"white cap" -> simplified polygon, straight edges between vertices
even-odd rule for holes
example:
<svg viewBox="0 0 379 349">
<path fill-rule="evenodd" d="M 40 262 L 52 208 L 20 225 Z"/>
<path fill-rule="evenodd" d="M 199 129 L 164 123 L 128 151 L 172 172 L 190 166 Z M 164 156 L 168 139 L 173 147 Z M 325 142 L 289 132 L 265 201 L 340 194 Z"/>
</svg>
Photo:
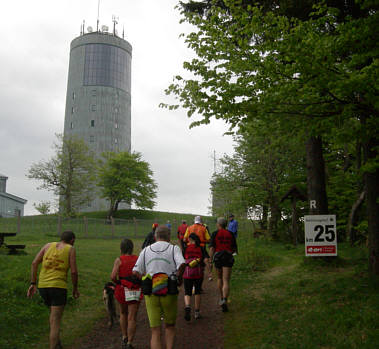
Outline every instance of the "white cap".
<svg viewBox="0 0 379 349">
<path fill-rule="evenodd" d="M 196 224 L 197 223 L 201 223 L 201 217 L 200 216 L 196 216 L 194 219 L 194 223 Z"/>
</svg>

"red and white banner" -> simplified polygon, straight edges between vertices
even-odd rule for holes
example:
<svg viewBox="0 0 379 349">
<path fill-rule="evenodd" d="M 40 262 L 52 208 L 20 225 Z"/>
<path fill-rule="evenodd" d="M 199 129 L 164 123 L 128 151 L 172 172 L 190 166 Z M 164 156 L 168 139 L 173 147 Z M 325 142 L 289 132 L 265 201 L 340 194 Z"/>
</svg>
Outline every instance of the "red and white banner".
<svg viewBox="0 0 379 349">
<path fill-rule="evenodd" d="M 330 246 L 307 246 L 307 253 L 308 255 L 312 254 L 316 255 L 328 253 L 328 254 L 332 253 L 335 254 L 336 252 L 336 246 L 332 246 L 334 245 Z"/>
</svg>

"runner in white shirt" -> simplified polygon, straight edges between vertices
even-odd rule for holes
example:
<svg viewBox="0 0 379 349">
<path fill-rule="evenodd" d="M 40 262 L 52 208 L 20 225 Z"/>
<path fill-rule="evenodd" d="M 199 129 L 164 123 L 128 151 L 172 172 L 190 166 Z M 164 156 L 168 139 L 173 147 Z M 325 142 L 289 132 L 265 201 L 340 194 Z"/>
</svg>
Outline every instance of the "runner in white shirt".
<svg viewBox="0 0 379 349">
<path fill-rule="evenodd" d="M 141 275 L 148 274 L 153 275 L 157 273 L 165 273 L 170 276 L 172 273 L 176 273 L 178 268 L 181 264 L 185 263 L 182 253 L 179 247 L 168 242 L 164 241 L 158 241 L 153 244 L 147 247 L 142 250 L 136 263 L 133 270 L 137 272 Z"/>
<path fill-rule="evenodd" d="M 170 230 L 165 226 L 158 226 L 155 233 L 156 242 L 142 250 L 133 269 L 133 273 L 140 277 L 146 275 L 152 278 L 152 294 L 148 295 L 145 294 L 145 302 L 151 328 L 152 332 L 151 343 L 151 349 L 161 349 L 161 314 L 163 314 L 165 325 L 166 349 L 172 349 L 174 345 L 175 331 L 175 325 L 177 313 L 177 303 L 178 295 L 170 292 L 171 286 L 170 277 L 177 278 L 178 283 L 173 286 L 177 292 L 177 285 L 182 284 L 182 277 L 185 267 L 185 261 L 179 247 L 169 243 L 170 239 Z"/>
</svg>

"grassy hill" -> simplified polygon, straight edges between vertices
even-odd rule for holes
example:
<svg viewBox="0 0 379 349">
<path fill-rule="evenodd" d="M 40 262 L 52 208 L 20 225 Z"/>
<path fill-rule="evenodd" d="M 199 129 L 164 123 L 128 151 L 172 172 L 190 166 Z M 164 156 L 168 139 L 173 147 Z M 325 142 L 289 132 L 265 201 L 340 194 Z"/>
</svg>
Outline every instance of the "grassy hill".
<svg viewBox="0 0 379 349">
<path fill-rule="evenodd" d="M 16 241 L 21 242 L 27 236 L 41 233 L 56 236 L 58 231 L 73 230 L 78 238 L 104 238 L 111 237 L 116 238 L 128 236 L 135 238 L 144 238 L 151 229 L 153 223 L 166 224 L 169 220 L 172 225 L 172 234 L 176 233 L 177 226 L 181 224 L 182 220 L 186 220 L 188 224 L 192 224 L 195 215 L 170 212 L 165 212 L 149 210 L 134 210 L 121 210 L 116 213 L 113 226 L 107 219 L 107 211 L 83 213 L 74 218 L 60 218 L 56 215 L 48 215 L 26 216 L 20 218 L 20 234 L 17 235 Z M 5 232 L 16 232 L 18 228 L 17 218 L 0 218 L 0 231 Z M 215 226 L 215 218 L 208 216 L 202 216 L 204 221 L 213 230 Z"/>
<path fill-rule="evenodd" d="M 367 273 L 367 247 L 352 247 L 345 243 L 338 246 L 339 256 L 329 264 L 321 259 L 304 258 L 304 246 L 293 247 L 264 239 L 253 239 L 250 231 L 241 229 L 238 236 L 239 251 L 233 268 L 230 299 L 230 313 L 220 313 L 225 323 L 224 349 L 285 348 L 375 348 L 379 342 L 379 313 L 379 282 Z M 9 256 L 4 248 L 0 248 L 0 349 L 47 348 L 48 312 L 38 295 L 31 300 L 25 297 L 30 278 L 30 265 L 36 253 L 45 243 L 57 239 L 45 230 L 9 238 L 5 242 L 21 241 L 26 244 L 26 254 Z M 70 346 L 76 339 L 88 333 L 96 322 L 105 317 L 105 311 L 101 296 L 104 283 L 108 281 L 114 260 L 119 254 L 120 237 L 104 239 L 89 235 L 86 239 L 78 238 L 75 244 L 78 261 L 80 299 L 74 300 L 70 295 L 63 319 L 62 340 L 64 347 Z M 133 238 L 137 254 L 141 245 L 142 239 Z M 213 325 L 206 321 L 203 326 Z"/>
<path fill-rule="evenodd" d="M 133 239 L 135 246 L 135 253 L 138 254 L 144 237 L 151 229 L 152 222 L 164 224 L 169 220 L 173 223 L 173 238 L 175 238 L 176 226 L 185 218 L 189 223 L 193 222 L 194 215 L 177 213 L 140 210 L 120 210 L 117 214 L 113 234 L 111 226 L 106 220 L 106 212 L 96 212 L 85 214 L 73 219 L 62 220 L 62 229 L 73 229 L 77 236 L 76 245 L 79 273 L 79 289 L 82 295 L 79 299 L 75 300 L 69 296 L 65 312 L 62 330 L 62 340 L 64 345 L 70 344 L 77 338 L 88 332 L 96 322 L 105 315 L 104 306 L 102 302 L 102 290 L 105 282 L 109 281 L 109 276 L 115 259 L 119 254 L 119 245 L 122 237 L 128 237 Z M 21 216 L 21 233 L 14 237 L 6 238 L 6 244 L 25 244 L 26 248 L 24 253 L 17 255 L 8 255 L 5 247 L 0 248 L 0 310 L 0 349 L 20 349 L 33 347 L 42 348 L 47 347 L 48 322 L 48 312 L 41 299 L 37 294 L 32 300 L 26 299 L 26 291 L 29 285 L 30 277 L 30 266 L 34 257 L 41 247 L 48 242 L 57 240 L 58 217 L 55 215 Z M 0 231 L 17 231 L 17 218 L 0 218 Z M 214 219 L 210 217 L 204 217 L 205 221 L 214 227 Z M 83 231 L 86 219 L 87 231 Z"/>
<path fill-rule="evenodd" d="M 187 223 L 192 223 L 196 214 L 184 213 L 166 212 L 150 210 L 131 209 L 127 210 L 118 210 L 116 213 L 114 218 L 121 219 L 127 219 L 150 220 L 155 221 L 162 224 L 166 223 L 167 221 L 179 223 L 183 220 L 187 220 Z M 91 218 L 95 218 L 104 219 L 108 216 L 106 211 L 100 211 L 98 212 L 91 212 L 80 215 L 85 216 Z M 214 218 L 210 216 L 202 216 L 205 221 L 214 222 Z"/>
<path fill-rule="evenodd" d="M 301 348 L 314 349 L 377 348 L 379 341 L 379 279 L 369 274 L 367 268 L 367 248 L 363 246 L 352 247 L 347 243 L 340 243 L 338 249 L 339 257 L 329 260 L 304 256 L 304 244 L 295 248 L 291 246 L 263 239 L 248 239 L 239 244 L 240 249 L 232 273 L 230 304 L 230 311 L 225 318 L 225 339 L 224 348 L 236 349 L 259 348 Z"/>
</svg>

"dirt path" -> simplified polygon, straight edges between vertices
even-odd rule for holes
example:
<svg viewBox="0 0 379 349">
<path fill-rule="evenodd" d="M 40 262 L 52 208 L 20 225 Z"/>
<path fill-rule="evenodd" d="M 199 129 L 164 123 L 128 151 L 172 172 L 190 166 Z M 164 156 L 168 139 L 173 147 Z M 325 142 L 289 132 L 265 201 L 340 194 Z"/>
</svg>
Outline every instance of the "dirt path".
<svg viewBox="0 0 379 349">
<path fill-rule="evenodd" d="M 180 291 L 178 305 L 178 314 L 176 328 L 176 335 L 175 348 L 180 349 L 223 349 L 223 318 L 226 314 L 222 313 L 218 304 L 218 292 L 215 280 L 211 281 L 205 280 L 203 285 L 204 293 L 202 296 L 202 303 L 201 310 L 202 318 L 195 321 L 193 318 L 190 322 L 184 321 L 184 313 L 183 286 Z M 103 318 L 87 336 L 80 339 L 70 349 L 117 349 L 121 348 L 121 331 L 117 323 L 112 330 L 108 330 L 106 317 Z M 138 313 L 136 337 L 133 344 L 136 349 L 149 349 L 150 331 L 144 301 L 142 303 Z"/>
</svg>

